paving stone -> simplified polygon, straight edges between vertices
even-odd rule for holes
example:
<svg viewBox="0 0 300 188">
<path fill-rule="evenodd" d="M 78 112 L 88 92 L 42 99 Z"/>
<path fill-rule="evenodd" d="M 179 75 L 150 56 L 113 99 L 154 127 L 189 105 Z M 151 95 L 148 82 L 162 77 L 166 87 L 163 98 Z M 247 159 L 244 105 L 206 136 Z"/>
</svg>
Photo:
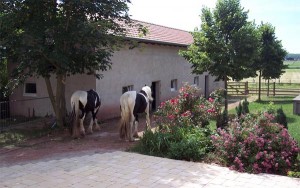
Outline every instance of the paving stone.
<svg viewBox="0 0 300 188">
<path fill-rule="evenodd" d="M 269 187 L 273 188 L 282 187 L 292 187 L 290 188 L 300 187 L 300 179 L 267 174 L 257 174 L 239 173 L 220 166 L 201 163 L 174 160 L 120 151 L 114 152 L 98 153 L 91 155 L 85 155 L 78 157 L 72 157 L 56 160 L 42 161 L 20 165 L 16 165 L 0 168 L 0 187 L 23 187 L 42 187 L 46 188 L 61 187 L 108 187 L 112 188 L 117 187 L 152 187 L 156 188 L 171 187 L 201 187 L 209 188 L 212 187 L 241 187 L 245 188 L 250 187 Z"/>
</svg>

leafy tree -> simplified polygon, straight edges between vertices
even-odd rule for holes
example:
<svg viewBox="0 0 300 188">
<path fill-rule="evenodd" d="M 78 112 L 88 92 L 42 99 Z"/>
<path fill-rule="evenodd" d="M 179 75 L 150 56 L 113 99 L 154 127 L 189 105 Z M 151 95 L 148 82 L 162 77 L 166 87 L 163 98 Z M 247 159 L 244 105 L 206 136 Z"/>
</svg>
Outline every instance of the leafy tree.
<svg viewBox="0 0 300 188">
<path fill-rule="evenodd" d="M 283 74 L 286 67 L 283 63 L 287 53 L 283 48 L 280 40 L 277 39 L 275 35 L 275 28 L 270 24 L 269 23 L 265 24 L 262 23 L 258 28 L 259 32 L 260 40 L 259 54 L 255 63 L 254 66 L 258 71 L 259 73 L 259 86 L 258 99 L 260 102 L 261 98 L 261 78 L 268 79 L 272 79 L 279 78 L 281 74 Z"/>
<path fill-rule="evenodd" d="M 7 63 L 7 59 L 6 61 L 5 59 L 1 61 L 0 66 L 0 103 L 1 101 L 1 100 L 6 98 L 8 96 L 4 95 L 6 94 L 6 87 L 8 83 L 8 76 Z"/>
<path fill-rule="evenodd" d="M 254 23 L 247 21 L 248 17 L 248 12 L 243 10 L 239 0 L 218 0 L 215 9 L 211 10 L 208 8 L 203 8 L 201 18 L 202 23 L 199 31 L 195 30 L 192 34 L 195 42 L 185 51 L 181 51 L 180 54 L 192 64 L 193 73 L 201 74 L 207 71 L 212 75 L 216 76 L 216 80 L 224 80 L 225 86 L 225 90 L 227 90 L 227 82 L 229 78 L 237 81 L 255 74 L 255 72 L 251 67 L 254 57 L 256 56 L 258 44 L 258 35 Z M 227 113 L 228 107 L 227 94 L 225 94 L 225 110 Z"/>
<path fill-rule="evenodd" d="M 56 116 L 58 125 L 62 126 L 66 111 L 65 102 L 65 82 L 68 76 L 76 74 L 89 74 L 94 75 L 98 78 L 102 77 L 100 71 L 105 71 L 111 67 L 110 57 L 120 44 L 120 40 L 125 31 L 124 23 L 129 24 L 128 8 L 127 4 L 131 0 L 58 0 L 2 0 L 0 3 L 0 37 L 0 46 L 8 55 L 9 63 L 15 63 L 16 68 L 13 73 L 13 78 L 23 82 L 28 76 L 44 77 L 50 98 Z M 56 78 L 56 91 L 53 90 L 50 80 L 51 75 Z"/>
</svg>

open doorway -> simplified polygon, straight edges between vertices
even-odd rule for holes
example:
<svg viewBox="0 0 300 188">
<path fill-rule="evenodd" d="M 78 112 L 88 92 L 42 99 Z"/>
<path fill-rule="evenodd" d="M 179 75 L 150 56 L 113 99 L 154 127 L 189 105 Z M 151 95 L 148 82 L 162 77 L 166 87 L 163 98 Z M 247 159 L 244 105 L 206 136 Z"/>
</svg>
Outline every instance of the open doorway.
<svg viewBox="0 0 300 188">
<path fill-rule="evenodd" d="M 205 75 L 205 87 L 204 85 L 205 91 L 204 90 L 205 94 L 204 92 L 205 96 L 206 100 L 209 96 L 209 75 Z"/>
<path fill-rule="evenodd" d="M 156 110 L 158 107 L 160 103 L 160 81 L 154 81 L 156 82 L 152 82 L 151 88 L 152 92 L 152 96 L 154 100 L 153 100 L 151 109 L 152 111 L 156 111 Z"/>
</svg>

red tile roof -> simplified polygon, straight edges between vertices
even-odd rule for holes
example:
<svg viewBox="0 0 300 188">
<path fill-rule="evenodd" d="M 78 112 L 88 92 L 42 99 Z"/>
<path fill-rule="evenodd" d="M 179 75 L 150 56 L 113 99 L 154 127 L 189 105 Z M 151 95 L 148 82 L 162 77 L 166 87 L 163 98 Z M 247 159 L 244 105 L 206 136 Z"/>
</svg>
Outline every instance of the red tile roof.
<svg viewBox="0 0 300 188">
<path fill-rule="evenodd" d="M 150 23 L 144 22 L 142 21 L 132 20 L 134 24 L 140 24 L 147 28 L 148 32 L 147 32 L 146 36 L 141 35 L 139 32 L 138 26 L 128 28 L 126 36 L 129 38 L 132 38 L 145 42 L 171 45 L 182 46 L 187 46 L 193 43 L 193 38 L 191 34 L 189 32 L 182 30 L 168 27 Z"/>
</svg>

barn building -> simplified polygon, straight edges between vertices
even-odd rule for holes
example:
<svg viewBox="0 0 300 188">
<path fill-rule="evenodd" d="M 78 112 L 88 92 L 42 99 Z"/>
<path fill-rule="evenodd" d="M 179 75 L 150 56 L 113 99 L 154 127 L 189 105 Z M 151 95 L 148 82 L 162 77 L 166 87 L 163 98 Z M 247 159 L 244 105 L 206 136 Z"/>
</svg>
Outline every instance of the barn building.
<svg viewBox="0 0 300 188">
<path fill-rule="evenodd" d="M 99 80 L 90 75 L 76 75 L 67 78 L 66 85 L 66 100 L 68 109 L 70 112 L 70 97 L 74 91 L 94 89 L 100 94 L 102 101 L 102 105 L 98 114 L 98 119 L 103 120 L 120 116 L 119 99 L 123 92 L 130 90 L 135 90 L 139 91 L 145 84 L 152 87 L 154 100 L 151 108 L 156 109 L 161 102 L 177 95 L 180 87 L 186 82 L 190 84 L 194 84 L 199 87 L 205 97 L 211 92 L 216 89 L 224 86 L 223 82 L 215 82 L 213 78 L 207 73 L 200 75 L 191 74 L 191 65 L 182 57 L 178 55 L 179 50 L 185 50 L 193 41 L 192 35 L 189 32 L 150 23 L 135 21 L 147 27 L 148 31 L 147 36 L 140 36 L 137 29 L 133 28 L 127 31 L 127 39 L 134 39 L 139 45 L 132 49 L 125 47 L 115 52 L 111 58 L 112 64 L 112 69 L 101 73 L 105 76 Z M 10 100 L 16 100 L 10 103 L 11 113 L 15 115 L 36 116 L 43 116 L 53 114 L 53 110 L 48 95 L 44 79 L 32 77 L 26 80 L 25 84 L 18 87 L 10 97 Z M 52 78 L 52 85 L 55 86 L 55 80 Z"/>
</svg>

